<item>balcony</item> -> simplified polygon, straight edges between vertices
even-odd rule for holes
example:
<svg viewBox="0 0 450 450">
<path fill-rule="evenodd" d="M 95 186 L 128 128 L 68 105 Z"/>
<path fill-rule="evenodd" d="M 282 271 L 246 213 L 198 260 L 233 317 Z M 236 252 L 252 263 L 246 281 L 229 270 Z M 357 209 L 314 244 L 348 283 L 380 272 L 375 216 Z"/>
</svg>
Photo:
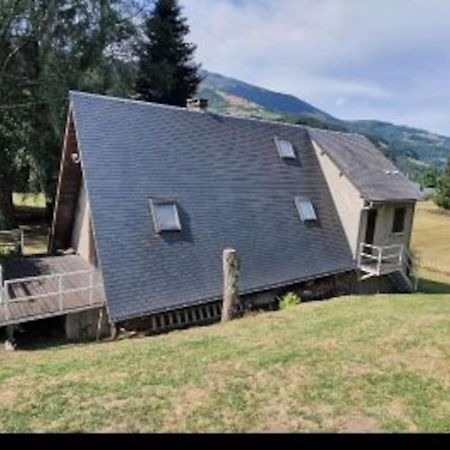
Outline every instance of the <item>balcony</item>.
<svg viewBox="0 0 450 450">
<path fill-rule="evenodd" d="M 399 244 L 387 246 L 376 246 L 365 243 L 361 243 L 359 249 L 357 264 L 361 274 L 360 279 L 362 280 L 374 277 L 378 277 L 386 275 L 397 274 L 401 276 L 407 288 L 411 292 L 417 290 L 418 280 L 417 270 L 418 264 L 418 259 L 407 250 L 404 245 Z"/>
<path fill-rule="evenodd" d="M 77 255 L 60 256 L 5 258 L 1 261 L 0 272 L 0 326 L 4 326 L 92 309 L 101 307 L 105 304 L 102 276 L 100 271 L 92 266 Z"/>
</svg>

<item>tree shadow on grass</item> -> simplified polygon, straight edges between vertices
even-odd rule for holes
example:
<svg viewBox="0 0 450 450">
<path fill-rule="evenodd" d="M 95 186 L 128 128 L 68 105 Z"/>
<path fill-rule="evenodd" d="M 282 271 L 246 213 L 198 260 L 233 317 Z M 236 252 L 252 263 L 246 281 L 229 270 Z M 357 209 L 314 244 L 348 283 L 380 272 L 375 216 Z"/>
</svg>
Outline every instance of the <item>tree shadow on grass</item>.
<svg viewBox="0 0 450 450">
<path fill-rule="evenodd" d="M 440 282 L 424 278 L 420 278 L 418 289 L 418 292 L 428 294 L 450 294 L 450 283 Z"/>
</svg>

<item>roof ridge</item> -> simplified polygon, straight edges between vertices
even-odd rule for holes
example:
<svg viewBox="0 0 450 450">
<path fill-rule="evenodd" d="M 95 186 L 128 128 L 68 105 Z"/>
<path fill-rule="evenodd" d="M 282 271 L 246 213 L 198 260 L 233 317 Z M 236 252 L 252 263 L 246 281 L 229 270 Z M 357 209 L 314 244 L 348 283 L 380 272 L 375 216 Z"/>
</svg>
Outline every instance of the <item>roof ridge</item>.
<svg viewBox="0 0 450 450">
<path fill-rule="evenodd" d="M 73 95 L 78 96 L 84 96 L 95 97 L 101 99 L 148 106 L 153 107 L 179 111 L 189 113 L 206 114 L 238 120 L 271 124 L 297 129 L 318 131 L 342 135 L 353 135 L 362 137 L 366 137 L 361 134 L 350 132 L 332 130 L 313 127 L 301 124 L 295 124 L 286 122 L 253 117 L 246 117 L 212 111 L 203 111 L 189 110 L 184 107 L 140 100 L 113 96 L 109 95 L 92 93 L 82 91 L 70 90 L 69 93 L 69 98 L 71 99 Z"/>
</svg>

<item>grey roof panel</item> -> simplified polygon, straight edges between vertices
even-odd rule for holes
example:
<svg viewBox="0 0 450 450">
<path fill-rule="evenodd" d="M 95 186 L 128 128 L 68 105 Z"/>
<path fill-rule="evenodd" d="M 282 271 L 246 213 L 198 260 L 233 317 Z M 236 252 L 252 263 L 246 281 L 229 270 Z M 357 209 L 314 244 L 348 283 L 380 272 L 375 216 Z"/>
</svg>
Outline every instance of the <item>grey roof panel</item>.
<svg viewBox="0 0 450 450">
<path fill-rule="evenodd" d="M 366 200 L 377 201 L 416 200 L 422 196 L 416 186 L 404 175 L 398 169 L 391 161 L 364 136 L 354 134 L 315 129 L 308 129 L 311 139 L 316 142 L 319 146 L 334 162 L 355 186 Z"/>
<path fill-rule="evenodd" d="M 255 291 L 324 274 L 354 269 L 354 262 L 335 208 L 306 131 L 302 127 L 189 111 L 185 109 L 72 92 L 71 103 L 90 203 L 99 259 L 104 278 L 109 315 L 115 321 L 220 297 L 222 286 L 221 250 L 234 246 L 242 260 L 240 286 L 243 292 Z M 151 196 L 176 198 L 182 231 L 155 234 L 149 202 Z M 299 218 L 294 201 L 295 196 L 309 197 L 313 202 L 319 218 L 317 224 L 304 224 Z M 274 143 L 274 135 L 292 142 L 300 159 L 288 162 L 280 158 Z"/>
</svg>

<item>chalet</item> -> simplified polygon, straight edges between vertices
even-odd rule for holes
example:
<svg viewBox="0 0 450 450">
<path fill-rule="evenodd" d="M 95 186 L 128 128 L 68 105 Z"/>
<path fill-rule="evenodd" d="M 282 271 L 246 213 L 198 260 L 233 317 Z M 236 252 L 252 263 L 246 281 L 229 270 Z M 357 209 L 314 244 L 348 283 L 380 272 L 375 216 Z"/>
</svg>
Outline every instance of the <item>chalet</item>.
<svg viewBox="0 0 450 450">
<path fill-rule="evenodd" d="M 367 138 L 358 135 L 314 129 L 297 125 L 228 116 L 209 112 L 204 102 L 189 102 L 187 109 L 76 92 L 71 92 L 50 244 L 49 256 L 10 258 L 2 260 L 0 327 L 60 315 L 66 317 L 66 332 L 72 338 L 106 332 L 108 323 L 134 328 L 167 329 L 216 320 L 220 315 L 222 280 L 221 253 L 226 246 L 236 249 L 241 262 L 240 288 L 242 308 L 273 302 L 280 293 L 293 289 L 305 298 L 322 298 L 354 292 L 411 291 L 415 290 L 414 259 L 409 251 L 415 204 L 421 193 Z"/>
</svg>

